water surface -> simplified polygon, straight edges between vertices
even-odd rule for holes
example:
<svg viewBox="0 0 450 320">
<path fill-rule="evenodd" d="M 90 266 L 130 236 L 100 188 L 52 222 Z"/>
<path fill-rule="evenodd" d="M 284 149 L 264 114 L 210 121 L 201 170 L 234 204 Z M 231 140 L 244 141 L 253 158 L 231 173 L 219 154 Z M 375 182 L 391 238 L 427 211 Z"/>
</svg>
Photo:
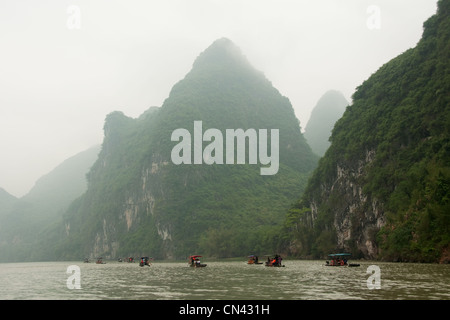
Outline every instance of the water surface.
<svg viewBox="0 0 450 320">
<path fill-rule="evenodd" d="M 427 299 L 450 300 L 450 265 L 401 263 L 363 262 L 360 267 L 351 268 L 343 267 L 325 267 L 323 261 L 284 261 L 285 268 L 270 268 L 263 265 L 248 265 L 244 262 L 204 262 L 209 265 L 205 268 L 190 268 L 185 262 L 153 262 L 150 267 L 139 267 L 137 263 L 117 262 L 113 261 L 102 264 L 75 262 L 0 263 L 0 299 L 62 299 L 66 300 L 81 299 L 126 299 L 204 300 L 208 299 L 229 300 L 296 300 L 317 299 L 321 300 L 346 299 L 362 299 L 366 300 L 383 299 Z M 67 273 L 67 268 L 72 265 L 80 267 L 80 289 L 68 289 L 67 280 L 72 274 Z M 367 268 L 371 265 L 376 265 L 380 268 L 379 289 L 369 289 Z"/>
</svg>

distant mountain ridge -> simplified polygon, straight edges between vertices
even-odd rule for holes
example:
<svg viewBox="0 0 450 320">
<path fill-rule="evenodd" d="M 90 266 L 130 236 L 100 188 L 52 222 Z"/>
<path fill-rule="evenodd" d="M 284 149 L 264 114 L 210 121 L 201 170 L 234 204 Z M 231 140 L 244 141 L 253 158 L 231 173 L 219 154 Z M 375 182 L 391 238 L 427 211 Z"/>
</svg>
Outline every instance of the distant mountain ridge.
<svg viewBox="0 0 450 320">
<path fill-rule="evenodd" d="M 312 149 L 314 153 L 320 156 L 324 155 L 330 144 L 329 139 L 332 130 L 337 120 L 341 117 L 349 103 L 341 92 L 334 90 L 329 90 L 321 97 L 312 111 L 310 118 L 305 128 L 304 135 Z"/>
<path fill-rule="evenodd" d="M 8 194 L 0 187 L 0 261 L 35 261 L 42 260 L 40 241 L 49 228 L 58 221 L 62 220 L 62 213 L 69 207 L 70 203 L 85 192 L 87 188 L 86 174 L 94 163 L 100 150 L 100 146 L 94 146 L 67 159 L 47 174 L 41 177 L 27 194 L 20 199 Z M 52 250 L 48 248 L 44 250 Z"/>
<path fill-rule="evenodd" d="M 29 202 L 51 203 L 52 206 L 58 205 L 58 202 L 64 203 L 63 207 L 66 206 L 78 196 L 82 194 L 87 188 L 87 181 L 85 176 L 79 173 L 85 172 L 87 173 L 92 165 L 96 160 L 100 151 L 100 145 L 97 145 L 80 152 L 64 161 L 50 172 L 38 179 L 32 189 L 20 199 Z"/>
<path fill-rule="evenodd" d="M 7 191 L 0 187 L 0 217 L 5 214 L 8 213 L 11 208 L 16 201 L 18 201 L 18 198 L 8 193 Z"/>
</svg>

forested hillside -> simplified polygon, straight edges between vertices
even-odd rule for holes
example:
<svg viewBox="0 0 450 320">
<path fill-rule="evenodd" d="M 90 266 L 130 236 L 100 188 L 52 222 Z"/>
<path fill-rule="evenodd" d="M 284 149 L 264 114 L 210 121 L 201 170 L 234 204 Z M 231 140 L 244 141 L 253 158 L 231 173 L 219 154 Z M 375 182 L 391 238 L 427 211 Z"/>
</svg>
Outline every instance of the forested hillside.
<svg viewBox="0 0 450 320">
<path fill-rule="evenodd" d="M 157 258 L 183 258 L 197 251 L 209 256 L 226 257 L 275 250 L 281 245 L 280 232 L 286 210 L 304 189 L 307 178 L 316 165 L 317 159 L 306 142 L 289 100 L 278 92 L 261 72 L 254 69 L 237 46 L 227 39 L 219 39 L 197 57 L 190 72 L 172 88 L 169 96 L 161 107 L 153 107 L 135 120 L 118 111 L 107 115 L 104 127 L 105 136 L 99 158 L 88 175 L 88 189 L 85 195 L 74 202 L 66 214 L 63 223 L 47 241 L 58 244 L 53 259 L 81 259 L 86 256 L 112 258 L 123 256 L 150 255 Z M 237 145 L 231 150 L 223 150 L 223 163 L 206 164 L 207 156 L 200 157 L 200 163 L 195 163 L 195 151 L 198 146 L 202 150 L 217 144 L 218 140 L 191 141 L 186 146 L 190 149 L 179 153 L 192 160 L 191 164 L 173 162 L 172 151 L 180 142 L 171 139 L 175 130 L 183 129 L 191 134 L 191 140 L 196 137 L 194 123 L 201 120 L 200 138 L 210 128 L 223 135 L 222 146 L 226 146 L 226 129 L 254 130 L 260 138 L 261 130 L 267 130 L 269 138 L 273 129 L 279 130 L 279 168 L 274 175 L 261 175 L 261 168 L 270 166 L 259 161 L 251 163 L 247 152 L 244 164 L 229 164 L 225 160 L 225 151 L 237 152 Z M 270 148 L 276 141 L 267 141 L 268 154 L 276 151 Z M 219 157 L 216 149 L 210 156 Z M 262 150 L 260 139 L 257 150 Z"/>
<path fill-rule="evenodd" d="M 408 50 L 384 65 L 357 89 L 353 96 L 353 102 L 335 126 L 331 138 L 331 146 L 321 160 L 299 202 L 290 210 L 286 224 L 291 233 L 291 248 L 297 255 L 319 257 L 336 250 L 347 250 L 360 257 L 405 261 L 449 261 L 450 239 L 450 14 L 450 0 L 440 0 L 437 13 L 425 22 L 422 38 L 415 48 Z"/>
</svg>

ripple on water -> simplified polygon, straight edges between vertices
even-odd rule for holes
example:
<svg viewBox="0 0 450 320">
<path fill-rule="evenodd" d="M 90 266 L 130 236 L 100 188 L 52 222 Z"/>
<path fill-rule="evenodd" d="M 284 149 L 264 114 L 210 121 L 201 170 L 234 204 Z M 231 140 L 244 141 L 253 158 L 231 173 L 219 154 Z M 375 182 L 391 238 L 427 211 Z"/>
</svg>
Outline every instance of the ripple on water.
<svg viewBox="0 0 450 320">
<path fill-rule="evenodd" d="M 185 263 L 154 262 L 151 267 L 139 267 L 137 263 L 123 263 L 113 262 L 101 265 L 72 262 L 21 263 L 0 264 L 0 299 L 184 299 L 269 300 L 333 299 L 450 299 L 450 266 L 430 264 L 372 263 L 365 262 L 358 268 L 337 268 L 325 267 L 322 261 L 285 261 L 286 268 L 268 268 L 263 265 L 248 265 L 244 262 L 210 262 L 206 268 L 191 268 Z M 66 283 L 69 276 L 66 272 L 68 265 L 79 265 L 81 272 L 81 290 L 68 290 Z M 377 264 L 381 271 L 381 289 L 370 290 L 367 286 L 367 267 L 371 264 Z"/>
</svg>

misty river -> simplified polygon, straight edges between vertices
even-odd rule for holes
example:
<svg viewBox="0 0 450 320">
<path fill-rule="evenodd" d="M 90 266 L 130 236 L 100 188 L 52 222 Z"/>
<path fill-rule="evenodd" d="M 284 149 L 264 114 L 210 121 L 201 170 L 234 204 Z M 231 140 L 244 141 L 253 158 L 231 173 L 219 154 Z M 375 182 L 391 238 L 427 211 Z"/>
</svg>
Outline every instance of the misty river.
<svg viewBox="0 0 450 320">
<path fill-rule="evenodd" d="M 76 262 L 54 262 L 0 263 L 0 299 L 5 300 L 21 299 L 30 300 L 80 300 L 108 299 L 135 300 L 204 300 L 208 299 L 227 300 L 304 300 L 311 299 L 322 300 L 347 299 L 382 300 L 401 299 L 427 299 L 450 300 L 450 265 L 405 263 L 361 262 L 359 267 L 326 267 L 322 261 L 284 260 L 284 268 L 270 268 L 263 265 L 249 265 L 244 261 L 201 261 L 208 264 L 206 268 L 190 268 L 186 262 L 152 262 L 151 266 L 139 267 L 138 263 L 107 261 L 103 264 Z M 372 273 L 370 266 L 376 266 L 379 273 Z M 71 271 L 74 265 L 77 272 Z"/>
</svg>

